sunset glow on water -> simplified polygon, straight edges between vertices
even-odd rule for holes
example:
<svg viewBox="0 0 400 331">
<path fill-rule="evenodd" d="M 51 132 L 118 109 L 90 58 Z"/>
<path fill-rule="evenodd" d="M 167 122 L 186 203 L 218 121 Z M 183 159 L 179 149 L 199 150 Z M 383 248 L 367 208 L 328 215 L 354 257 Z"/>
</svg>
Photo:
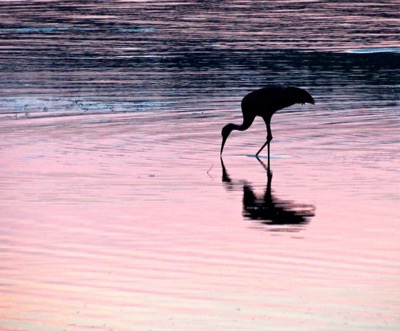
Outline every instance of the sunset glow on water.
<svg viewBox="0 0 400 331">
<path fill-rule="evenodd" d="M 395 2 L 364 4 L 343 2 L 261 2 L 235 1 L 231 3 L 114 1 L 107 3 L 71 1 L 68 5 L 55 1 L 14 1 L 1 4 L 0 49 L 0 168 L 0 330 L 124 330 L 398 330 L 400 326 L 400 246 L 399 177 L 398 160 L 400 148 L 398 45 L 393 33 L 399 22 Z M 267 84 L 292 84 L 309 90 L 317 105 L 296 105 L 273 115 L 270 172 L 265 152 L 258 161 L 254 155 L 266 139 L 265 124 L 258 118 L 247 132 L 232 132 L 220 161 L 221 128 L 229 122 L 241 124 L 240 100 L 249 92 Z"/>
</svg>

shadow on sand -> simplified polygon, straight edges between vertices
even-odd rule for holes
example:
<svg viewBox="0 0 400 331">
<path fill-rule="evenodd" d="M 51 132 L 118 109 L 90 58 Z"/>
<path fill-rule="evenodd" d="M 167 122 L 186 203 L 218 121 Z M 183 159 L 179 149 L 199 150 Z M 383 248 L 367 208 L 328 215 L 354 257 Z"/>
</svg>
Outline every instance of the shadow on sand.
<svg viewBox="0 0 400 331">
<path fill-rule="evenodd" d="M 259 222 L 259 224 L 269 226 L 276 226 L 273 230 L 280 231 L 296 231 L 301 229 L 304 225 L 308 223 L 315 214 L 315 206 L 311 204 L 302 204 L 291 201 L 278 198 L 273 192 L 271 187 L 272 183 L 272 172 L 269 167 L 269 161 L 267 167 L 258 157 L 257 159 L 266 171 L 267 179 L 265 190 L 263 196 L 257 196 L 252 187 L 246 180 L 233 181 L 230 177 L 221 157 L 222 175 L 222 181 L 228 191 L 243 189 L 243 216 L 245 220 L 253 220 Z"/>
</svg>

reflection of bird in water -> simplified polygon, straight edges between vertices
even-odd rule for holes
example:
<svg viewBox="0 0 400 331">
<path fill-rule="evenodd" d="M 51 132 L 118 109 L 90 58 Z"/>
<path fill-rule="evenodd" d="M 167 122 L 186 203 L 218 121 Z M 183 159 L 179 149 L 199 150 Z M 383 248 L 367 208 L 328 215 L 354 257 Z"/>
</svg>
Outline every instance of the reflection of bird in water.
<svg viewBox="0 0 400 331">
<path fill-rule="evenodd" d="M 270 86 L 251 92 L 244 97 L 241 104 L 243 117 L 243 123 L 240 125 L 230 123 L 223 127 L 221 134 L 222 136 L 222 141 L 220 154 L 222 154 L 225 143 L 228 137 L 233 130 L 245 131 L 251 126 L 256 116 L 262 117 L 266 125 L 267 131 L 267 136 L 266 141 L 256 154 L 256 157 L 268 143 L 268 155 L 269 157 L 270 145 L 270 141 L 273 139 L 270 125 L 271 119 L 274 113 L 279 110 L 293 105 L 297 103 L 302 104 L 308 103 L 315 104 L 315 101 L 309 93 L 303 89 L 292 87 Z"/>
<path fill-rule="evenodd" d="M 263 196 L 257 197 L 250 184 L 245 181 L 241 181 L 235 182 L 231 180 L 224 165 L 222 158 L 221 157 L 222 172 L 222 180 L 226 185 L 228 190 L 232 190 L 240 184 L 240 186 L 243 190 L 243 215 L 246 219 L 255 220 L 267 225 L 290 226 L 303 225 L 308 223 L 309 219 L 315 215 L 315 206 L 310 204 L 299 204 L 289 200 L 278 199 L 272 192 L 271 186 L 272 184 L 272 173 L 269 168 L 261 160 L 257 158 L 267 172 L 267 182 L 265 191 Z"/>
</svg>

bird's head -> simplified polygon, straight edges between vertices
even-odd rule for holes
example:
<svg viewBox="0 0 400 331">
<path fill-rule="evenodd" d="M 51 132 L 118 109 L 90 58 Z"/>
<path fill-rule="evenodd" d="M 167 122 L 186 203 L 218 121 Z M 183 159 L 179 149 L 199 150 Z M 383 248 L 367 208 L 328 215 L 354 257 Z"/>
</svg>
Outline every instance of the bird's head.
<svg viewBox="0 0 400 331">
<path fill-rule="evenodd" d="M 228 137 L 232 131 L 235 125 L 230 123 L 223 127 L 221 133 L 222 138 L 222 142 L 221 146 L 220 155 L 222 155 L 223 149 L 226 141 Z"/>
<path fill-rule="evenodd" d="M 315 104 L 315 101 L 311 95 L 305 90 L 300 88 L 294 87 L 287 87 L 287 89 L 292 97 L 294 102 L 297 103 L 305 104 L 306 103 Z"/>
</svg>

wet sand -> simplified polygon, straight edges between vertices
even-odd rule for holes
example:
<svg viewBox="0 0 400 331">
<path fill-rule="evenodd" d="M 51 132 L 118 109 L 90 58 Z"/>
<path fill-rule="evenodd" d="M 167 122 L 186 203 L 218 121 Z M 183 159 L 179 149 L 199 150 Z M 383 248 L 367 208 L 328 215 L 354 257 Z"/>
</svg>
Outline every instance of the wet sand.
<svg viewBox="0 0 400 331">
<path fill-rule="evenodd" d="M 0 235 L 2 266 L 0 274 L 3 330 L 222 330 L 270 330 L 397 330 L 399 325 L 399 229 L 398 195 L 399 173 L 392 160 L 397 144 L 375 151 L 359 140 L 359 149 L 329 143 L 330 138 L 320 137 L 321 123 L 307 119 L 310 112 L 277 115 L 273 123 L 274 137 L 271 148 L 271 200 L 265 193 L 268 188 L 268 175 L 263 165 L 251 156 L 258 148 L 265 134 L 263 121 L 258 121 L 250 131 L 233 135 L 226 145 L 223 173 L 219 157 L 220 129 L 230 116 L 220 111 L 210 114 L 171 112 L 167 114 L 161 112 L 43 119 L 22 119 L 1 123 L 1 207 L 2 231 Z M 278 224 L 262 218 L 266 213 L 252 213 L 252 208 L 279 208 L 287 210 L 305 210 L 309 212 L 300 224 Z M 335 133 L 343 136 L 354 131 L 338 124 Z M 301 121 L 298 130 L 290 130 L 293 120 Z"/>
</svg>

